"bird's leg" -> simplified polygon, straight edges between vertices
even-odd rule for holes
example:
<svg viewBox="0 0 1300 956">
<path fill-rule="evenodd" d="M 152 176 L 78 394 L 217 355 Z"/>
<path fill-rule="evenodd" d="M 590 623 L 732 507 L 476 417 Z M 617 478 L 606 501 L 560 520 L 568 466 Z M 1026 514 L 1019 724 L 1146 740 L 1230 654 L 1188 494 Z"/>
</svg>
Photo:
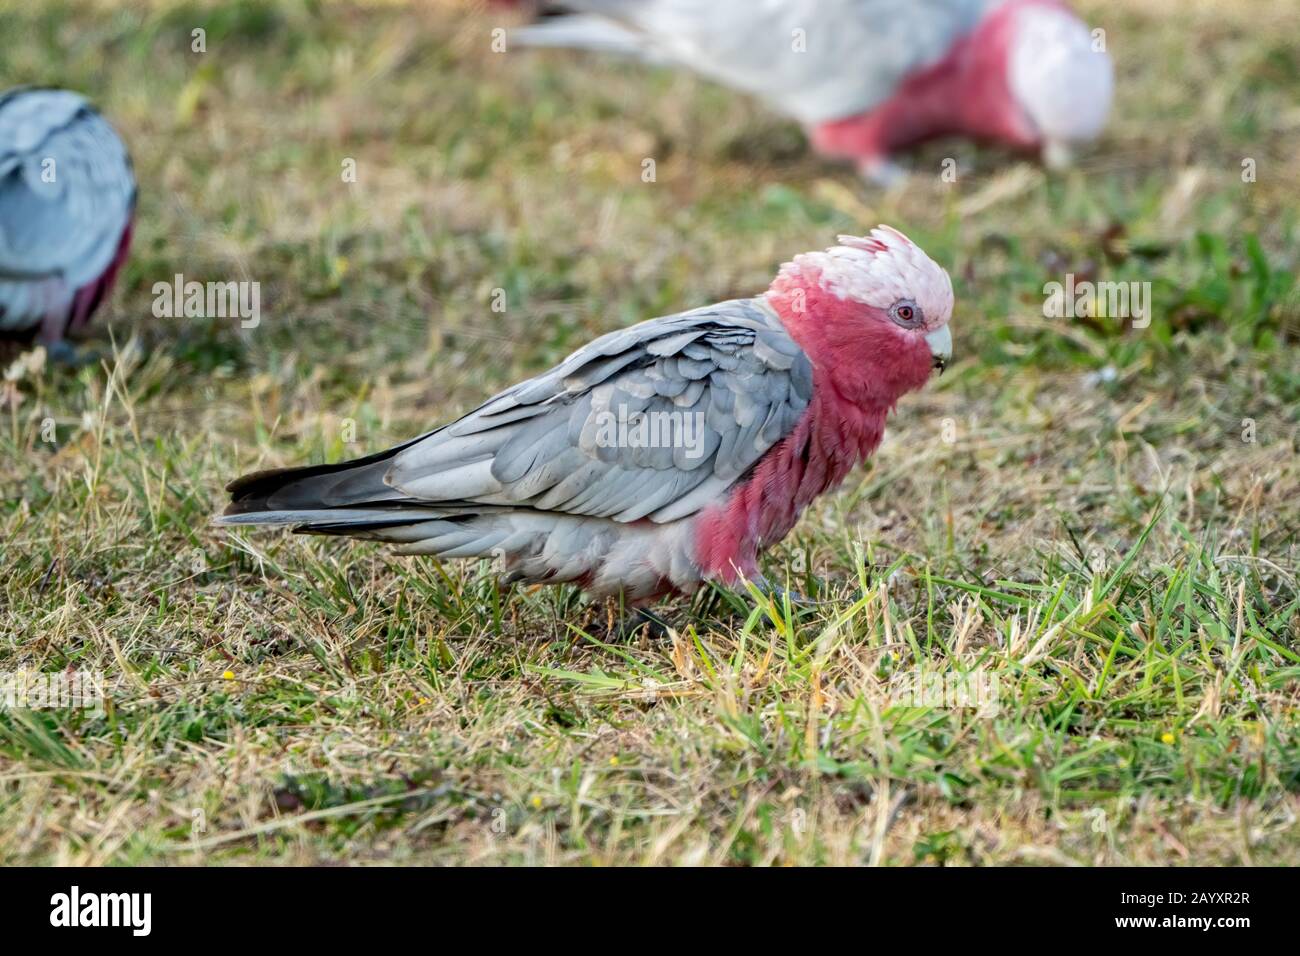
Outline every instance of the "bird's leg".
<svg viewBox="0 0 1300 956">
<path fill-rule="evenodd" d="M 620 616 L 619 612 L 620 604 L 612 601 L 607 606 L 606 637 L 611 640 L 621 642 L 628 642 L 645 634 L 650 637 L 663 637 L 668 634 L 669 626 L 661 617 L 643 607 L 626 608 Z"/>
<path fill-rule="evenodd" d="M 812 125 L 808 131 L 810 141 L 817 152 L 826 157 L 853 160 L 861 177 L 871 184 L 887 190 L 897 188 L 906 182 L 909 173 L 891 161 L 889 142 L 895 125 L 889 109 L 877 108 L 844 119 Z"/>
<path fill-rule="evenodd" d="M 857 165 L 858 171 L 864 180 L 873 185 L 888 191 L 905 185 L 910 175 L 908 171 L 885 156 L 881 155 L 860 159 Z"/>
<path fill-rule="evenodd" d="M 96 351 L 84 348 L 77 348 L 63 338 L 53 342 L 43 343 L 48 361 L 52 364 L 74 369 L 97 363 L 101 357 Z"/>
<path fill-rule="evenodd" d="M 1073 151 L 1069 143 L 1058 140 L 1049 140 L 1042 149 L 1042 159 L 1044 164 L 1048 169 L 1057 171 L 1069 168 L 1073 164 L 1074 158 Z"/>
</svg>

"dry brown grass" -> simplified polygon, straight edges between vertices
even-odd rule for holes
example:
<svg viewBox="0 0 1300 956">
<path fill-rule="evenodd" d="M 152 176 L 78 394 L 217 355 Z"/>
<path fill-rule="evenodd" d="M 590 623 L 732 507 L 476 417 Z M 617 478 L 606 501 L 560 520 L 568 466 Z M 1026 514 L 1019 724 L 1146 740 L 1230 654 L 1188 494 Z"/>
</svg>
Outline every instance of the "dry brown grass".
<svg viewBox="0 0 1300 956">
<path fill-rule="evenodd" d="M 476 42 L 484 25 L 425 5 L 245 7 L 221 21 L 188 4 L 108 4 L 79 15 L 1 5 L 0 54 L 15 77 L 89 90 L 131 141 L 142 186 L 139 238 L 123 287 L 91 344 L 109 353 L 100 369 L 15 373 L 2 413 L 0 670 L 100 669 L 112 690 L 108 715 L 19 711 L 0 715 L 0 859 L 9 862 L 1107 863 L 1297 863 L 1296 405 L 1295 308 L 1251 272 L 1247 243 L 1254 236 L 1275 274 L 1296 273 L 1300 66 L 1286 44 L 1293 3 L 1085 3 L 1118 60 L 1122 87 L 1114 126 L 1081 169 L 1056 177 L 990 150 L 942 143 L 919 152 L 908 188 L 883 196 L 800 149 L 796 132 L 756 105 L 692 78 L 562 54 L 492 57 Z M 772 627 L 719 599 L 672 606 L 676 637 L 614 647 L 598 640 L 602 614 L 557 591 L 499 594 L 485 568 L 396 559 L 373 547 L 263 533 L 232 537 L 209 526 L 226 479 L 253 468 L 364 453 L 423 430 L 617 324 L 758 289 L 784 257 L 880 220 L 903 226 L 950 268 L 958 285 L 957 364 L 935 388 L 906 400 L 871 468 L 815 509 L 770 562 L 777 575 L 800 562 L 831 581 L 837 603 Z M 1042 319 L 1042 283 L 1068 270 L 1154 282 L 1157 311 L 1147 331 Z M 152 319 L 150 286 L 179 272 L 197 278 L 260 280 L 263 325 Z M 906 705 L 899 687 L 919 667 L 1000 678 L 1000 714 Z M 876 566 L 865 601 L 854 602 L 856 541 Z M 925 174 L 951 152 L 964 172 L 954 187 Z M 208 58 L 188 53 L 188 29 L 209 22 Z M 1242 157 L 1259 159 L 1258 183 L 1240 183 Z M 645 155 L 659 159 L 653 187 L 637 178 Z M 510 294 L 504 317 L 487 311 L 495 287 Z M 342 158 L 358 160 L 359 183 L 340 183 Z M 47 416 L 59 425 L 56 445 L 40 440 Z M 1257 442 L 1241 442 L 1241 419 L 1256 421 Z"/>
</svg>

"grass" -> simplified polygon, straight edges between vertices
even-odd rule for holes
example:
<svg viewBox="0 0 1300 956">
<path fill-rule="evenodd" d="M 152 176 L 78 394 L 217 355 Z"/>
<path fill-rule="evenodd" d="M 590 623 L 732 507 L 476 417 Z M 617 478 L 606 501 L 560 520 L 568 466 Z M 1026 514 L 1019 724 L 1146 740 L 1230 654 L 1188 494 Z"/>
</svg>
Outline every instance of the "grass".
<svg viewBox="0 0 1300 956">
<path fill-rule="evenodd" d="M 11 353 L 0 399 L 0 671 L 99 670 L 108 686 L 105 710 L 0 710 L 0 861 L 8 863 L 447 863 L 1300 864 L 1300 591 L 1297 587 L 1300 270 L 1300 69 L 1290 0 L 1080 4 L 1107 35 L 1121 78 L 1116 119 L 1078 169 L 1053 175 L 990 148 L 940 143 L 913 154 L 911 184 L 887 196 L 808 154 L 795 128 L 747 100 L 688 76 L 573 55 L 487 52 L 488 19 L 431 3 L 25 4 L 0 0 L 0 58 L 12 80 L 70 86 L 90 92 L 130 141 L 142 187 L 137 243 L 118 292 L 87 343 L 104 361 L 71 373 Z M 501 592 L 487 566 L 397 558 L 372 545 L 212 528 L 225 481 L 252 468 L 343 458 L 383 448 L 448 418 L 601 332 L 638 319 L 761 289 L 784 258 L 884 220 L 905 229 L 954 274 L 956 363 L 936 384 L 904 401 L 877 456 L 767 556 L 767 571 L 829 602 L 800 613 L 719 591 L 667 605 L 673 635 L 612 645 L 601 637 L 606 612 L 565 589 Z M 1152 283 L 1150 328 L 1112 318 L 1044 319 L 1043 285 L 1066 274 Z M 261 282 L 262 324 L 153 317 L 151 286 L 173 277 Z M 939 700 L 909 692 L 926 679 L 950 692 Z M 958 159 L 956 184 L 937 176 L 945 157 Z M 196 26 L 206 28 L 206 54 L 190 52 Z M 656 182 L 640 181 L 645 157 L 656 159 Z"/>
</svg>

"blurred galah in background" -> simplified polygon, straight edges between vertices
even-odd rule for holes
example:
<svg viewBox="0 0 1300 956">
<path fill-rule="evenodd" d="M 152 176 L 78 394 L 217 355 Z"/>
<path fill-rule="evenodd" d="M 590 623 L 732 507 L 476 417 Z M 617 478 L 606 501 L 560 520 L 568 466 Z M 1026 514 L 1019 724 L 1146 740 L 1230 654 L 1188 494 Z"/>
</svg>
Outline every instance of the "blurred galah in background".
<svg viewBox="0 0 1300 956">
<path fill-rule="evenodd" d="M 600 337 L 545 373 L 506 390 L 452 423 L 377 455 L 348 462 L 254 473 L 229 484 L 232 500 L 219 524 L 288 524 L 301 532 L 350 536 L 396 543 L 401 553 L 501 560 L 511 581 L 577 584 L 593 597 L 620 595 L 633 606 L 710 581 L 734 583 L 742 576 L 764 588 L 757 555 L 791 531 L 803 509 L 877 449 L 888 414 L 902 395 L 921 386 L 950 359 L 953 293 L 949 275 L 904 235 L 883 225 L 864 238 L 840 237 L 839 246 L 798 256 L 783 266 L 765 294 L 650 320 Z"/>
<path fill-rule="evenodd" d="M 62 337 L 84 326 L 107 295 L 129 250 L 137 189 L 126 147 L 110 125 L 78 94 L 63 90 L 20 88 L 0 94 L 0 337 L 37 337 L 57 359 L 71 352 Z"/>
<path fill-rule="evenodd" d="M 887 185 L 901 175 L 889 158 L 896 150 L 938 137 L 954 135 L 999 142 L 1039 154 L 1053 167 L 1068 162 L 1073 146 L 1097 138 L 1109 114 L 1113 90 L 1113 66 L 1100 31 L 1096 37 L 1061 0 L 564 0 L 560 6 L 573 14 L 552 16 L 508 34 L 519 45 L 585 48 L 637 56 L 654 62 L 680 64 L 718 82 L 761 98 L 804 125 L 814 147 L 823 155 L 853 160 L 866 177 Z M 506 5 L 547 12 L 549 4 L 514 3 Z"/>
</svg>

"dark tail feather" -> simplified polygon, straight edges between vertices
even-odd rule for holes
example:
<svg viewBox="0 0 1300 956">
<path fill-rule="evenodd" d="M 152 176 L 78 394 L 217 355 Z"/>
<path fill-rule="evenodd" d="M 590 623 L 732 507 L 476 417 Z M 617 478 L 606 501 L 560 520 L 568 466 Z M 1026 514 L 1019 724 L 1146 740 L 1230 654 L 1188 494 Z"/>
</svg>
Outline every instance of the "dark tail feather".
<svg viewBox="0 0 1300 956">
<path fill-rule="evenodd" d="M 384 481 L 392 459 L 406 444 L 371 456 L 342 463 L 261 471 L 241 477 L 226 486 L 233 499 L 215 523 L 225 526 L 248 525 L 288 525 L 297 533 L 337 535 L 385 541 L 400 545 L 399 553 L 445 554 L 451 557 L 481 556 L 516 531 L 508 522 L 491 522 L 490 513 L 510 509 L 467 502 L 428 502 L 410 498 Z"/>
<path fill-rule="evenodd" d="M 380 525 L 399 525 L 429 519 L 432 510 L 414 502 L 385 482 L 384 478 L 393 457 L 410 442 L 373 455 L 340 463 L 260 471 L 240 477 L 226 486 L 232 500 L 217 521 L 221 524 L 293 524 L 302 526 L 298 530 L 347 534 L 351 528 Z"/>
<path fill-rule="evenodd" d="M 384 481 L 393 458 L 401 451 L 426 437 L 427 433 L 373 455 L 339 463 L 265 470 L 240 477 L 226 486 L 232 500 L 215 522 L 220 525 L 292 525 L 295 532 L 387 539 L 386 531 L 393 531 L 400 536 L 390 540 L 404 540 L 395 529 L 418 524 L 430 525 L 430 532 L 452 533 L 474 517 L 496 508 L 452 502 L 434 504 L 410 498 Z"/>
<path fill-rule="evenodd" d="M 335 464 L 268 470 L 250 474 L 235 480 L 226 487 L 233 499 L 223 514 L 230 515 L 258 511 L 353 506 L 375 502 L 400 500 L 404 495 L 384 483 L 384 475 L 394 451 L 390 450 L 374 456 Z"/>
</svg>

